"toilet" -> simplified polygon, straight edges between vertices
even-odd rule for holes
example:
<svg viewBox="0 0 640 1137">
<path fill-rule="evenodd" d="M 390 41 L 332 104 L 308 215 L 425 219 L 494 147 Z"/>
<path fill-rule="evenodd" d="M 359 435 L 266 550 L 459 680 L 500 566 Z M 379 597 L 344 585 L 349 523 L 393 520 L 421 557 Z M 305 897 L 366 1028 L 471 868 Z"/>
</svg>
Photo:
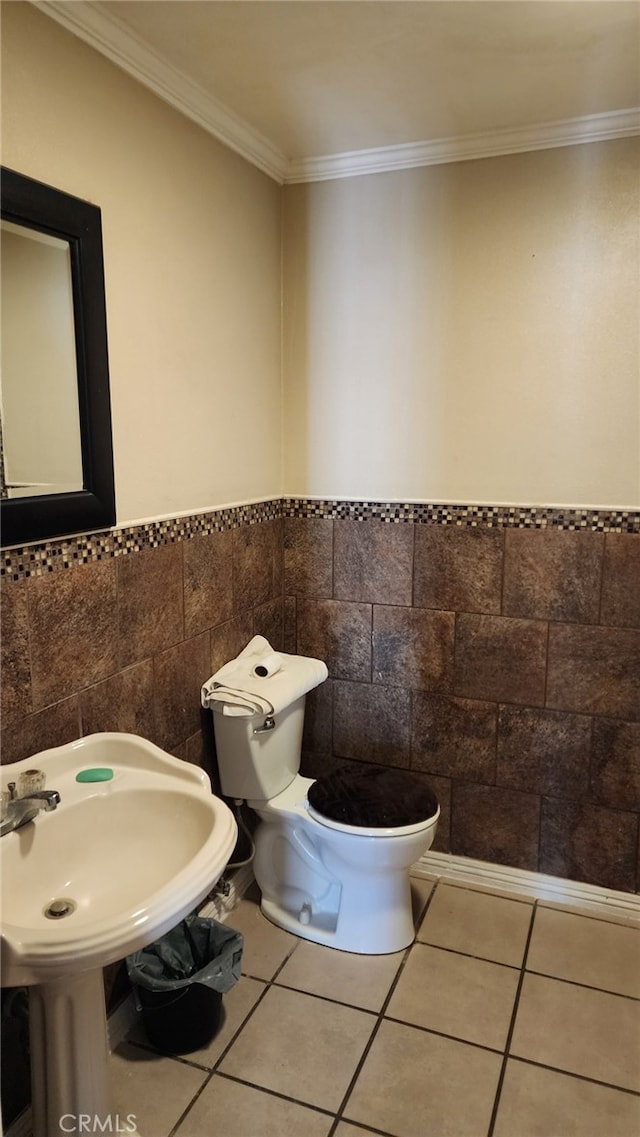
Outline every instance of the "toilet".
<svg viewBox="0 0 640 1137">
<path fill-rule="evenodd" d="M 254 874 L 262 894 L 261 909 L 272 923 L 300 937 L 347 952 L 363 954 L 388 954 L 407 947 L 415 937 L 408 870 L 432 844 L 440 812 L 436 798 L 419 777 L 409 772 L 379 767 L 351 767 L 315 780 L 299 774 L 306 694 L 300 696 L 274 716 L 261 714 L 229 715 L 220 703 L 211 702 L 221 789 L 226 797 L 246 801 L 261 819 L 255 833 Z"/>
</svg>

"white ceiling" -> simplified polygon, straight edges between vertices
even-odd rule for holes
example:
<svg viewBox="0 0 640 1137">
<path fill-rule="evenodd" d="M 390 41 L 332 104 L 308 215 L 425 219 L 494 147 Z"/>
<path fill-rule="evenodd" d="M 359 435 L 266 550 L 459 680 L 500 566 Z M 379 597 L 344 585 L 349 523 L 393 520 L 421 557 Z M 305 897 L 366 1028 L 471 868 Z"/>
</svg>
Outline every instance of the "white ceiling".
<svg viewBox="0 0 640 1137">
<path fill-rule="evenodd" d="M 280 181 L 295 181 L 527 149 L 640 132 L 640 65 L 640 3 L 622 0 L 295 0 L 35 0 L 37 5 Z"/>
</svg>

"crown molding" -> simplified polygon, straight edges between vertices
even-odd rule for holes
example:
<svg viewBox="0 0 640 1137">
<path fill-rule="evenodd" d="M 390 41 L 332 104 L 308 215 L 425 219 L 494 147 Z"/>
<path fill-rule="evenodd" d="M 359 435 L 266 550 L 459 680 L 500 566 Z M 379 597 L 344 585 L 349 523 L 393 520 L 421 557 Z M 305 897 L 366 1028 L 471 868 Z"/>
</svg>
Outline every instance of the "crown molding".
<svg viewBox="0 0 640 1137">
<path fill-rule="evenodd" d="M 88 0 L 75 0 L 71 3 L 54 0 L 31 0 L 32 5 L 88 44 L 180 112 L 277 182 L 282 184 L 288 164 L 286 156 L 226 106 L 214 98 L 145 44 L 118 20 L 104 12 L 99 5 Z"/>
<path fill-rule="evenodd" d="M 93 0 L 30 0 L 32 5 L 88 44 L 191 120 L 281 185 L 320 181 L 546 149 L 640 135 L 640 108 L 631 108 L 520 128 L 495 130 L 477 134 L 353 151 L 291 161 L 267 139 L 227 107 L 148 47 L 116 18 L 105 12 Z"/>
<path fill-rule="evenodd" d="M 326 180 L 499 156 L 640 135 L 640 107 L 621 110 L 520 128 L 495 130 L 478 134 L 355 151 L 290 162 L 284 180 L 288 184 Z"/>
</svg>

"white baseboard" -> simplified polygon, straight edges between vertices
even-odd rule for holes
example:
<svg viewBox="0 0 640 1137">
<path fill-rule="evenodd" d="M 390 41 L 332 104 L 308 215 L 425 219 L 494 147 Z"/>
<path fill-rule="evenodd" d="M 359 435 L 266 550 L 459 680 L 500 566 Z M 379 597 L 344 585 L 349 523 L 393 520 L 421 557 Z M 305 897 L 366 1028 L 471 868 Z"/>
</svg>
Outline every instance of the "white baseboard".
<svg viewBox="0 0 640 1137">
<path fill-rule="evenodd" d="M 412 868 L 414 875 L 436 876 L 500 891 L 517 893 L 561 904 L 582 906 L 593 912 L 607 913 L 627 919 L 640 919 L 640 899 L 638 895 L 534 872 L 448 854 L 428 851 Z"/>
</svg>

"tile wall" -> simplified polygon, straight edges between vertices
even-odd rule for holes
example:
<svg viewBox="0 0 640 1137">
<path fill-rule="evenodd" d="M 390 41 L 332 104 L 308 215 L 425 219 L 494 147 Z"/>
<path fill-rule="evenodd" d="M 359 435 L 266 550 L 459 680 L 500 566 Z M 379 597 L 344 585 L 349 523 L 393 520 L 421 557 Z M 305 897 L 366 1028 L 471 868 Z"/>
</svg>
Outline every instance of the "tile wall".
<svg viewBox="0 0 640 1137">
<path fill-rule="evenodd" d="M 3 763 L 16 761 L 40 750 L 98 731 L 128 731 L 142 735 L 172 753 L 212 770 L 211 714 L 201 712 L 199 696 L 201 684 L 258 631 L 282 647 L 283 603 L 283 523 L 278 502 L 275 507 L 220 512 L 208 526 L 199 517 L 79 540 L 6 554 L 2 594 L 2 663 Z"/>
<path fill-rule="evenodd" d="M 396 520 L 388 506 L 363 512 L 327 508 L 325 516 L 313 516 L 310 505 L 288 503 L 284 532 L 285 605 L 289 649 L 326 658 L 331 679 L 309 699 L 304 771 L 315 777 L 336 762 L 369 761 L 422 772 L 438 794 L 443 813 L 434 849 L 627 891 L 637 890 L 640 795 L 640 541 L 635 520 L 539 511 L 458 510 L 427 516 L 421 507 Z"/>
<path fill-rule="evenodd" d="M 2 762 L 10 762 L 97 730 L 131 730 L 212 772 L 211 719 L 199 707 L 200 683 L 258 632 L 276 647 L 326 659 L 331 677 L 308 701 L 303 772 L 315 777 L 339 763 L 366 761 L 419 771 L 432 783 L 443 810 L 435 847 L 443 851 L 629 891 L 637 890 L 640 774 L 640 515 L 466 507 L 404 506 L 286 500 L 5 553 L 2 589 Z"/>
</svg>

